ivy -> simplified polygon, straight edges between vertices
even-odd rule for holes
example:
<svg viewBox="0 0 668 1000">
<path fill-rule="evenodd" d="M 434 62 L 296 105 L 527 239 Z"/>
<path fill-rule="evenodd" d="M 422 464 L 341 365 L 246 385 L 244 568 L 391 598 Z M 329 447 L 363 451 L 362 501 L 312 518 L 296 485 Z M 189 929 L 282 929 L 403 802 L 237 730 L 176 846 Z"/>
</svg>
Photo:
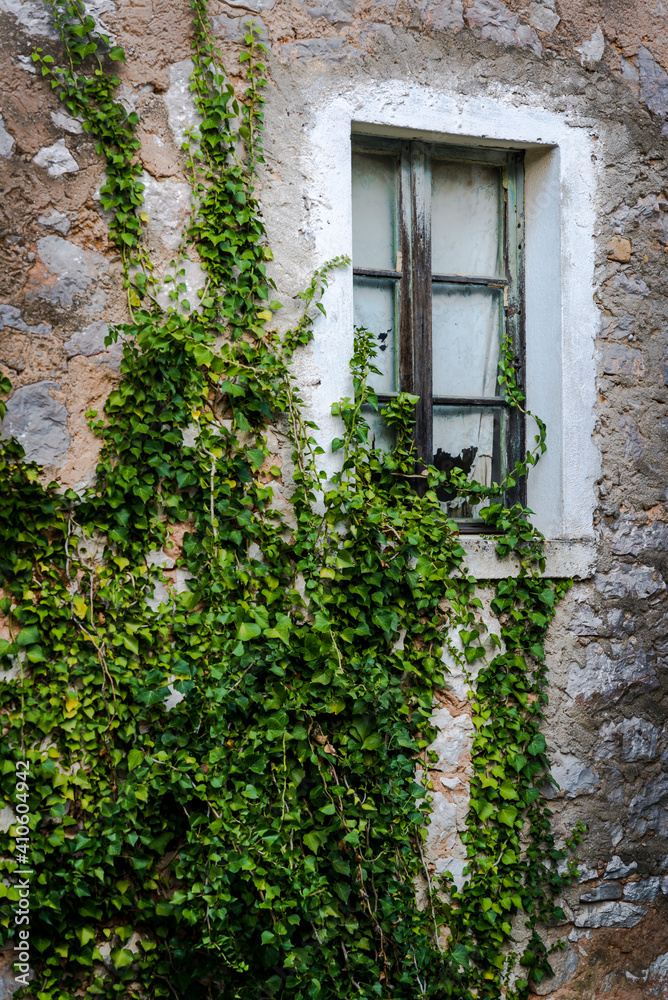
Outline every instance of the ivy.
<svg viewBox="0 0 668 1000">
<path fill-rule="evenodd" d="M 565 885 L 543 791 L 550 772 L 541 725 L 547 699 L 544 636 L 568 582 L 544 580 L 542 541 L 524 509 L 503 506 L 504 488 L 534 465 L 545 444 L 541 423 L 534 448 L 503 483 L 486 487 L 427 468 L 416 490 L 412 426 L 415 398 L 403 393 L 383 410 L 397 442 L 388 454 L 372 447 L 365 414 L 379 405 L 367 378 L 375 366 L 371 336 L 358 329 L 351 366 L 354 395 L 332 407 L 341 420 L 340 471 L 328 481 L 319 468 L 317 429 L 305 419 L 291 357 L 313 338 L 313 317 L 340 258 L 321 267 L 302 294 L 302 318 L 282 336 L 269 325 L 278 307 L 265 266 L 271 257 L 254 188 L 254 169 L 262 160 L 262 47 L 251 25 L 244 47 L 245 91 L 237 94 L 224 73 L 203 0 L 193 0 L 193 94 L 201 120 L 184 143 L 195 201 L 183 251 L 198 257 L 207 283 L 191 304 L 178 261 L 167 283 L 167 307 L 141 239 L 142 191 L 136 119 L 113 98 L 119 82 L 107 65 L 125 56 L 97 31 L 81 0 L 46 0 L 54 14 L 67 64 L 37 49 L 33 57 L 58 95 L 93 135 L 107 172 L 102 205 L 113 212 L 109 233 L 123 258 L 131 321 L 110 334 L 124 342 L 120 383 L 90 423 L 103 444 L 94 487 L 80 495 L 46 484 L 15 441 L 0 442 L 0 576 L 8 638 L 0 640 L 4 802 L 15 805 L 16 761 L 29 761 L 32 962 L 36 974 L 29 993 L 41 1000 L 73 1000 L 74 996 L 212 998 L 521 998 L 550 968 L 538 924 L 561 917 L 553 899 Z M 469 860 L 465 888 L 432 877 L 425 859 L 433 696 L 443 682 L 445 653 L 457 659 L 470 682 L 474 727 L 471 805 L 465 841 Z M 520 575 L 499 581 L 483 615 L 482 586 L 467 573 L 456 524 L 444 515 L 435 492 L 444 485 L 481 506 L 501 556 L 516 553 Z M 5 882 L 0 887 L 3 941 L 12 937 L 18 890 L 15 826 L 3 838 Z M 268 442 L 281 433 L 293 444 L 290 484 Z M 499 374 L 513 405 L 522 406 L 506 344 Z M 512 950 L 518 919 L 529 927 L 531 941 L 519 958 Z"/>
</svg>

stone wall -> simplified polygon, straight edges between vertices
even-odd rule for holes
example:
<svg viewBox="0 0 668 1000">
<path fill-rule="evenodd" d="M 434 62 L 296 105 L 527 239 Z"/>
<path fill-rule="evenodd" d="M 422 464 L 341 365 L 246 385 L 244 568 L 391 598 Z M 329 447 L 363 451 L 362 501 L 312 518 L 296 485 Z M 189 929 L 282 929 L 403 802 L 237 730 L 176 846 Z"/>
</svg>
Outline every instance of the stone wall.
<svg viewBox="0 0 668 1000">
<path fill-rule="evenodd" d="M 566 943 L 553 962 L 557 975 L 538 990 L 559 1000 L 668 996 L 668 772 L 668 729 L 664 711 L 668 679 L 668 510 L 666 506 L 668 346 L 668 199 L 665 190 L 668 113 L 668 34 L 662 0 L 595 2 L 571 0 L 292 0 L 212 0 L 211 13 L 233 79 L 244 21 L 254 15 L 268 43 L 267 163 L 262 180 L 263 209 L 275 256 L 274 275 L 289 321 L 293 297 L 321 261 L 317 256 L 319 216 L 303 148 L 325 101 L 349 86 L 372 88 L 389 80 L 453 91 L 462 98 L 495 98 L 517 107 L 538 102 L 574 129 L 584 129 L 593 141 L 596 272 L 591 293 L 599 314 L 594 442 L 601 462 L 592 528 L 596 557 L 560 607 L 550 638 L 551 700 L 546 733 L 560 790 L 554 792 L 555 824 L 562 837 L 580 820 L 589 827 L 580 851 L 582 876 L 565 901 L 566 923 L 545 933 Z M 107 225 L 98 202 L 103 170 L 90 140 L 36 74 L 30 59 L 31 46 L 57 44 L 42 0 L 0 0 L 1 101 L 0 136 L 4 261 L 0 276 L 0 368 L 15 384 L 2 432 L 13 434 L 63 487 L 90 484 L 98 449 L 84 415 L 99 408 L 118 377 L 119 354 L 103 344 L 108 323 L 124 319 L 120 264 L 106 237 Z M 121 67 L 122 99 L 139 113 L 151 253 L 166 268 L 175 253 L 190 201 L 180 144 L 184 129 L 194 121 L 188 93 L 189 13 L 188 3 L 95 0 L 88 5 L 126 50 L 129 65 Z M 457 836 L 465 817 L 470 724 L 464 688 L 453 674 L 439 703 L 434 822 L 428 847 L 432 868 L 461 876 L 463 855 Z M 315 390 L 320 377 L 316 352 L 298 359 L 306 394 Z M 337 399 L 339 372 L 320 388 Z M 187 268 L 192 285 L 201 279 L 194 261 Z"/>
</svg>

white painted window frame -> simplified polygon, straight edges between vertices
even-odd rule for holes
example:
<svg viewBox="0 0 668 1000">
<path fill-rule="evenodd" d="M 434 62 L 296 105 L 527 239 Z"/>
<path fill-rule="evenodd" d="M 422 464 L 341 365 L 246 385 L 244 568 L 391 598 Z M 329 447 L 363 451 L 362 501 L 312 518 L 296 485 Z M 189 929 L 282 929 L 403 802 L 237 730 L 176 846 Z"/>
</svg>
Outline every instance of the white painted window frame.
<svg viewBox="0 0 668 1000">
<path fill-rule="evenodd" d="M 525 276 L 527 405 L 548 423 L 548 450 L 528 478 L 528 504 L 535 514 L 534 522 L 549 540 L 547 572 L 583 577 L 590 574 L 593 560 L 595 483 L 599 473 L 599 456 L 593 441 L 595 390 L 594 342 L 599 323 L 594 298 L 594 242 L 596 178 L 592 161 L 593 137 L 586 125 L 576 126 L 565 116 L 534 106 L 518 106 L 505 99 L 467 98 L 430 87 L 410 86 L 402 81 L 389 81 L 323 96 L 314 115 L 314 127 L 304 130 L 301 162 L 315 258 L 320 263 L 339 254 L 352 255 L 351 180 L 351 133 L 361 131 L 477 146 L 506 146 L 525 150 Z M 353 325 L 352 268 L 336 271 L 327 294 L 327 319 L 317 320 L 311 358 L 316 375 L 310 410 L 325 443 L 341 432 L 329 409 L 333 400 L 352 393 L 347 363 L 352 353 Z M 492 543 L 476 537 L 466 539 L 471 571 L 488 578 L 507 573 L 494 560 Z M 337 456 L 328 455 L 323 459 L 325 469 L 334 470 Z M 526 440 L 534 439 L 530 421 Z"/>
</svg>

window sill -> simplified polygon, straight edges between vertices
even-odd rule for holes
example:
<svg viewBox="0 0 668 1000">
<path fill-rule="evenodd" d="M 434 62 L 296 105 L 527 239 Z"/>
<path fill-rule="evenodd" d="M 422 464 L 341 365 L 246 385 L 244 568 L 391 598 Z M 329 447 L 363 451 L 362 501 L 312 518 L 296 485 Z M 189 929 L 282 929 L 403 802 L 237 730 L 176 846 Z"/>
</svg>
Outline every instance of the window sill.
<svg viewBox="0 0 668 1000">
<path fill-rule="evenodd" d="M 586 579 L 594 574 L 596 556 L 596 549 L 593 541 L 556 539 L 545 541 L 545 570 L 540 575 L 544 577 Z M 466 553 L 466 566 L 470 574 L 481 580 L 492 580 L 510 576 L 517 576 L 519 572 L 519 560 L 515 557 L 499 558 L 495 551 L 497 540 L 492 537 L 485 538 L 471 535 L 460 535 L 460 542 Z"/>
</svg>

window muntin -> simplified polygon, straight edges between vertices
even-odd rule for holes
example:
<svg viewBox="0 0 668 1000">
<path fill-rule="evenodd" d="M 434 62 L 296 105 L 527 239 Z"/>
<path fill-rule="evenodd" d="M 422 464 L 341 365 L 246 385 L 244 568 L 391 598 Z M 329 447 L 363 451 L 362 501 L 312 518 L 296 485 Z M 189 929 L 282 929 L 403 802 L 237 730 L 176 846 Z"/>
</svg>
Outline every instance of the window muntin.
<svg viewBox="0 0 668 1000">
<path fill-rule="evenodd" d="M 416 411 L 416 447 L 421 459 L 442 469 L 460 468 L 485 484 L 500 480 L 524 452 L 524 424 L 518 411 L 509 407 L 497 382 L 500 342 L 507 332 L 513 345 L 519 383 L 525 382 L 522 307 L 523 155 L 515 150 L 479 149 L 357 135 L 353 135 L 353 257 L 355 322 L 376 334 L 380 375 L 372 379 L 382 403 L 403 390 L 420 396 Z M 460 520 L 462 530 L 480 530 L 478 511 L 446 494 L 441 498 L 451 514 Z M 524 500 L 521 485 L 506 492 L 507 503 Z M 385 432 L 375 443 L 389 445 Z"/>
</svg>

